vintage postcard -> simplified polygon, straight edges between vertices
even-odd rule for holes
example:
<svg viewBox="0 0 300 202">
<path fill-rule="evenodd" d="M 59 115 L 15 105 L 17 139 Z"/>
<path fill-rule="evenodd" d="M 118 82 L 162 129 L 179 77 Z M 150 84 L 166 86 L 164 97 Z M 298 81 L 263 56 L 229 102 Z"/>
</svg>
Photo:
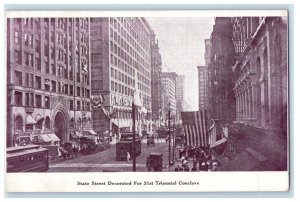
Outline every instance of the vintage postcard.
<svg viewBox="0 0 300 202">
<path fill-rule="evenodd" d="M 7 192 L 179 192 L 238 191 L 289 191 L 288 54 L 288 14 L 286 10 L 173 11 L 65 11 L 46 11 L 40 12 L 12 11 L 6 12 L 7 115 L 5 188 Z"/>
</svg>

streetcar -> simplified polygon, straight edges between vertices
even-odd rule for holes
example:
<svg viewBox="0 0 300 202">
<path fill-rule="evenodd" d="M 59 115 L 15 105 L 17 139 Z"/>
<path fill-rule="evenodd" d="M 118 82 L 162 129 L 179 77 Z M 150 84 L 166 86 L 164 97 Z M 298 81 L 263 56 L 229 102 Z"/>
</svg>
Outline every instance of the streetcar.
<svg viewBox="0 0 300 202">
<path fill-rule="evenodd" d="M 46 172 L 49 168 L 48 153 L 48 149 L 42 147 L 38 145 L 28 145 L 24 146 L 10 147 L 6 149 L 7 169 L 7 173 L 14 172 Z"/>
<path fill-rule="evenodd" d="M 121 133 L 121 138 L 119 142 L 116 143 L 116 160 L 126 160 L 127 158 L 127 153 L 128 151 L 130 155 L 132 158 L 133 145 L 133 141 L 132 132 Z M 135 147 L 135 156 L 139 156 L 141 152 L 141 140 L 138 135 L 136 133 L 134 145 Z"/>
</svg>

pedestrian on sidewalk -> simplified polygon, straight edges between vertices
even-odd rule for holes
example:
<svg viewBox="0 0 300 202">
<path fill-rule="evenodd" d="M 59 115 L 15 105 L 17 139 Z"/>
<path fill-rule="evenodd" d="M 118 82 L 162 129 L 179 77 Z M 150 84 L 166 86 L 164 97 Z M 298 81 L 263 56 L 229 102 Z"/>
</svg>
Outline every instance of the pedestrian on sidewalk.
<svg viewBox="0 0 300 202">
<path fill-rule="evenodd" d="M 127 152 L 127 162 L 130 162 L 131 158 L 130 154 L 131 153 Z"/>
<path fill-rule="evenodd" d="M 192 171 L 194 172 L 197 171 L 197 167 L 196 164 L 194 164 L 191 170 Z"/>
</svg>

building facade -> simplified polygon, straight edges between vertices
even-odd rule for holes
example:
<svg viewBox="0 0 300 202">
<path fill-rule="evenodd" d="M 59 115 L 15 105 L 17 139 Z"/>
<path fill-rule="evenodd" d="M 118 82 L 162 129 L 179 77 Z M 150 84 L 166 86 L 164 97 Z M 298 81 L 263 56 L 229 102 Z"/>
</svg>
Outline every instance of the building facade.
<svg viewBox="0 0 300 202">
<path fill-rule="evenodd" d="M 208 77 L 208 73 L 207 66 L 198 66 L 198 77 L 199 95 L 199 110 L 208 110 Z"/>
<path fill-rule="evenodd" d="M 147 118 L 151 116 L 151 45 L 150 41 L 151 29 L 145 18 L 127 18 L 119 17 L 115 18 L 112 17 L 108 18 L 91 18 L 91 60 L 93 77 L 91 82 L 92 86 L 92 96 L 100 96 L 104 99 L 101 104 L 102 107 L 93 108 L 93 113 L 94 127 L 95 131 L 102 133 L 108 131 L 116 135 L 120 130 L 131 130 L 132 124 L 131 115 L 133 95 L 135 91 L 138 93 L 145 109 L 147 109 L 138 115 Z"/>
<path fill-rule="evenodd" d="M 162 108 L 162 79 L 161 81 L 162 66 L 161 53 L 160 55 L 159 49 L 158 40 L 156 40 L 155 34 L 152 30 L 151 37 L 151 94 L 152 114 L 152 119 L 154 122 L 158 122 L 162 117 L 161 118 Z"/>
<path fill-rule="evenodd" d="M 177 75 L 176 78 L 176 94 L 177 108 L 178 112 L 184 111 L 184 106 L 185 90 L 185 76 L 183 75 Z"/>
<path fill-rule="evenodd" d="M 280 18 L 257 17 L 257 18 L 233 18 L 234 30 L 234 34 L 235 50 L 240 56 L 235 65 L 234 69 L 237 74 L 237 78 L 234 89 L 237 102 L 236 108 L 237 114 L 237 121 L 242 122 L 246 124 L 264 128 L 274 128 L 282 130 L 286 132 L 287 128 L 287 99 L 288 95 L 287 86 L 287 23 L 286 19 Z"/>
<path fill-rule="evenodd" d="M 177 75 L 176 78 L 176 109 L 177 107 L 176 116 L 176 121 L 177 123 L 180 122 L 181 118 L 181 112 L 185 110 L 184 102 L 185 100 L 185 76 L 183 75 Z"/>
<path fill-rule="evenodd" d="M 55 133 L 62 142 L 69 141 L 71 132 L 80 131 L 92 128 L 90 101 L 90 77 L 89 40 L 89 19 L 85 18 L 8 18 L 7 21 L 7 146 L 13 146 L 23 141 L 33 141 L 38 139 L 40 134 L 49 133 Z"/>
<path fill-rule="evenodd" d="M 233 68 L 236 74 L 234 90 L 237 102 L 236 107 L 237 116 L 236 121 L 244 126 L 249 144 L 258 149 L 273 162 L 272 169 L 281 170 L 287 170 L 287 153 L 288 149 L 287 145 L 288 125 L 288 51 L 287 17 L 245 17 L 241 18 L 232 18 L 234 33 L 233 38 L 236 52 L 239 56 Z"/>
<path fill-rule="evenodd" d="M 167 110 L 171 110 L 171 112 L 175 114 L 177 109 L 176 106 L 176 81 L 172 75 L 168 72 L 163 72 L 162 75 L 162 84 L 165 89 L 165 93 L 168 100 L 168 105 L 170 106 L 166 108 L 170 108 Z M 166 111 L 165 112 L 166 114 Z"/>
<path fill-rule="evenodd" d="M 233 32 L 232 28 L 231 19 L 227 17 L 215 17 L 215 24 L 212 31 L 210 41 L 211 45 L 210 52 L 210 60 L 208 68 L 209 85 L 209 94 L 208 98 L 209 108 L 209 114 L 210 118 L 215 119 L 221 120 L 224 122 L 231 122 L 235 120 L 235 98 L 233 90 L 234 84 L 232 67 L 235 61 L 234 48 L 232 38 Z"/>
</svg>

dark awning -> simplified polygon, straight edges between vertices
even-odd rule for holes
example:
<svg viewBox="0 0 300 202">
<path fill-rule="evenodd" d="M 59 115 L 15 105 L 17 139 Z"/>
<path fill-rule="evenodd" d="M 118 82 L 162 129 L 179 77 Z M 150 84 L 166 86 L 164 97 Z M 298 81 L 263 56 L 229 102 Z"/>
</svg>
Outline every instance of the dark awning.
<svg viewBox="0 0 300 202">
<path fill-rule="evenodd" d="M 210 147 L 211 149 L 216 147 L 222 144 L 227 142 L 227 138 L 223 138 L 223 139 L 217 141 L 211 144 L 210 143 Z"/>
<path fill-rule="evenodd" d="M 60 141 L 60 139 L 55 135 L 57 134 L 52 133 L 47 135 L 49 136 L 49 137 L 52 141 L 57 142 L 55 141 Z"/>
<path fill-rule="evenodd" d="M 51 142 L 51 138 L 46 134 L 41 134 L 40 137 L 41 140 L 45 142 Z"/>
<path fill-rule="evenodd" d="M 93 135 L 97 135 L 97 133 L 93 130 L 87 130 L 83 132 Z"/>
<path fill-rule="evenodd" d="M 37 121 L 35 122 L 43 121 L 44 117 L 41 115 L 39 114 L 37 115 L 35 120 Z"/>
</svg>

